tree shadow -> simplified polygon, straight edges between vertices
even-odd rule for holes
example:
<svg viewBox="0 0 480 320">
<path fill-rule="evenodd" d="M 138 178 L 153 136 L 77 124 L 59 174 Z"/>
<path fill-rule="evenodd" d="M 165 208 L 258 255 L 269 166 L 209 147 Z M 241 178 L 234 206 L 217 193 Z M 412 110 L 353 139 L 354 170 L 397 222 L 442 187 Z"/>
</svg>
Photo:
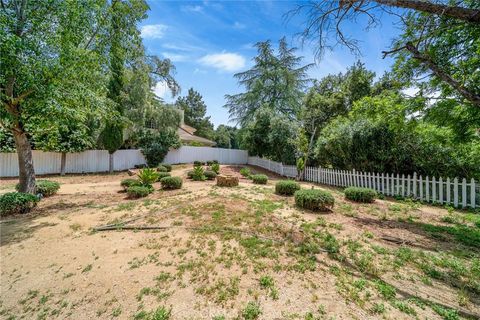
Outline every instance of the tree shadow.
<svg viewBox="0 0 480 320">
<path fill-rule="evenodd" d="M 51 227 L 57 225 L 56 223 L 51 223 L 47 222 L 37 223 L 36 222 L 34 217 L 28 217 L 22 218 L 2 221 L 0 224 L 0 247 L 6 245 L 15 243 L 19 243 L 33 236 L 35 232 L 45 227 Z"/>
</svg>

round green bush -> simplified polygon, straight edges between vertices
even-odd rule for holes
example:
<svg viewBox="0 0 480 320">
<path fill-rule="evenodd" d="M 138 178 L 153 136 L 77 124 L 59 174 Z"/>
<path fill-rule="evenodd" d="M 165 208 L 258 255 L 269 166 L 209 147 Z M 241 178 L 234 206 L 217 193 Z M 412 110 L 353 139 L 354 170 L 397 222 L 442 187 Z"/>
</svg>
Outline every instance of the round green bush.
<svg viewBox="0 0 480 320">
<path fill-rule="evenodd" d="M 303 190 L 299 190 L 294 193 L 295 202 L 298 207 L 315 211 L 326 211 L 330 209 L 334 206 L 334 198 L 331 193 L 322 190 L 316 189 L 305 189 Z"/>
<path fill-rule="evenodd" d="M 367 203 L 371 203 L 374 202 L 375 198 L 377 198 L 377 193 L 375 190 L 367 188 L 353 187 L 349 187 L 344 190 L 345 196 L 348 199 L 357 202 Z"/>
<path fill-rule="evenodd" d="M 194 171 L 192 170 L 191 170 L 187 172 L 187 177 L 190 179 L 192 179 L 194 175 Z"/>
<path fill-rule="evenodd" d="M 213 171 L 209 170 L 205 170 L 204 172 L 204 176 L 209 180 L 214 180 L 216 178 L 217 174 Z"/>
<path fill-rule="evenodd" d="M 180 189 L 182 186 L 183 181 L 182 180 L 180 177 L 165 177 L 160 180 L 162 187 L 162 189 L 170 189 L 168 190 L 175 189 Z"/>
<path fill-rule="evenodd" d="M 157 171 L 160 172 L 167 172 L 169 171 L 168 168 L 163 165 L 159 165 L 157 168 Z"/>
<path fill-rule="evenodd" d="M 39 200 L 37 196 L 31 194 L 18 192 L 10 192 L 0 196 L 0 216 L 4 216 L 8 215 L 21 213 L 25 213 L 29 212 L 33 208 L 34 208 Z"/>
<path fill-rule="evenodd" d="M 168 164 L 160 164 L 167 169 L 167 172 L 171 172 L 172 170 L 172 165 Z"/>
<path fill-rule="evenodd" d="M 57 181 L 41 180 L 37 180 L 36 183 L 36 193 L 42 194 L 43 197 L 47 197 L 56 194 L 60 187 L 60 183 L 56 182 Z M 20 186 L 18 183 L 15 187 L 16 190 L 19 191 Z"/>
<path fill-rule="evenodd" d="M 266 175 L 262 174 L 256 174 L 251 177 L 254 184 L 267 184 L 268 178 Z"/>
<path fill-rule="evenodd" d="M 129 187 L 134 186 L 141 186 L 142 184 L 139 180 L 130 178 L 128 178 L 123 180 L 122 180 L 120 184 L 125 190 L 126 191 Z"/>
<path fill-rule="evenodd" d="M 127 189 L 127 193 L 130 199 L 131 198 L 139 198 L 144 197 L 151 193 L 151 188 L 147 186 L 132 186 L 128 188 Z"/>
<path fill-rule="evenodd" d="M 172 175 L 168 172 L 159 172 L 158 175 L 159 176 L 157 181 L 160 181 L 162 178 L 171 176 Z"/>
<path fill-rule="evenodd" d="M 240 174 L 245 177 L 250 177 L 251 173 L 249 168 L 245 167 L 244 167 L 240 169 Z"/>
<path fill-rule="evenodd" d="M 193 165 L 195 166 L 193 167 L 202 166 L 204 163 L 200 161 L 194 161 Z"/>
<path fill-rule="evenodd" d="M 299 184 L 296 182 L 292 180 L 283 180 L 278 182 L 277 182 L 275 186 L 275 192 L 280 195 L 293 195 L 296 191 L 301 189 Z"/>
</svg>

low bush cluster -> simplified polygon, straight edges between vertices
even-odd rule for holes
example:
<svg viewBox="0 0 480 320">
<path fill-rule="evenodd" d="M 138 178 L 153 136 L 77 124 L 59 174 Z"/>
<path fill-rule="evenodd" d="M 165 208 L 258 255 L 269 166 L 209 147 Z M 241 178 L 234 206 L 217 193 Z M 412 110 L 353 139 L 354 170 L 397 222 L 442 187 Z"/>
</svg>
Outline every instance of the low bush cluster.
<svg viewBox="0 0 480 320">
<path fill-rule="evenodd" d="M 204 170 L 202 166 L 195 166 L 193 172 L 192 176 L 192 180 L 197 181 L 204 181 L 206 178 L 204 174 Z"/>
<path fill-rule="evenodd" d="M 160 165 L 157 167 L 157 171 L 160 172 L 168 172 L 169 170 L 164 165 Z"/>
<path fill-rule="evenodd" d="M 334 198 L 331 193 L 322 190 L 316 189 L 305 189 L 303 190 L 299 190 L 294 193 L 295 202 L 298 207 L 314 211 L 326 211 L 334 207 Z"/>
<path fill-rule="evenodd" d="M 36 193 L 38 194 L 42 194 L 43 197 L 47 197 L 56 194 L 60 187 L 60 183 L 56 182 L 57 181 L 41 180 L 37 180 L 36 183 Z M 20 185 L 18 183 L 15 187 L 18 192 L 19 190 Z"/>
<path fill-rule="evenodd" d="M 207 161 L 207 165 L 210 166 L 215 165 L 213 164 L 218 164 L 220 163 L 216 160 L 211 160 L 213 161 Z"/>
<path fill-rule="evenodd" d="M 194 161 L 193 166 L 195 167 L 202 166 L 204 163 L 200 161 Z"/>
<path fill-rule="evenodd" d="M 39 200 L 37 196 L 31 194 L 18 192 L 10 192 L 0 196 L 0 216 L 4 216 L 14 214 L 21 214 L 29 212 L 33 208 L 34 208 Z"/>
<path fill-rule="evenodd" d="M 168 176 L 170 177 L 165 177 L 160 180 L 162 188 L 162 189 L 169 190 L 176 189 L 180 189 L 182 186 L 183 181 L 182 180 L 180 177 L 172 177 Z"/>
<path fill-rule="evenodd" d="M 249 178 L 251 174 L 250 169 L 246 167 L 244 167 L 240 169 L 240 174 L 245 177 Z"/>
<path fill-rule="evenodd" d="M 288 195 L 288 196 L 292 195 L 297 191 L 301 189 L 299 184 L 293 180 L 284 180 L 276 183 L 275 188 L 275 192 L 280 195 Z"/>
<path fill-rule="evenodd" d="M 153 191 L 151 186 L 147 186 L 142 185 L 138 186 L 132 186 L 127 189 L 127 193 L 130 199 L 131 198 L 139 198 L 144 197 L 148 195 Z"/>
<path fill-rule="evenodd" d="M 124 188 L 125 192 L 129 187 L 136 186 L 140 186 L 142 185 L 141 181 L 140 181 L 136 179 L 129 178 L 121 181 L 120 185 Z"/>
<path fill-rule="evenodd" d="M 162 178 L 171 176 L 172 175 L 168 172 L 158 172 L 158 180 L 159 182 Z"/>
<path fill-rule="evenodd" d="M 220 172 L 220 165 L 218 163 L 214 163 L 210 166 L 211 170 L 211 171 L 215 172 L 217 174 L 221 173 Z"/>
<path fill-rule="evenodd" d="M 254 184 L 267 184 L 268 178 L 266 175 L 262 174 L 258 174 L 251 176 L 251 177 Z"/>
<path fill-rule="evenodd" d="M 368 203 L 372 203 L 377 197 L 377 193 L 375 190 L 367 188 L 353 187 L 349 187 L 344 190 L 345 196 L 348 199 L 357 202 Z"/>
<path fill-rule="evenodd" d="M 215 179 L 217 175 L 218 174 L 213 171 L 209 170 L 205 170 L 204 173 L 204 177 L 205 175 L 206 179 L 211 180 L 215 180 Z"/>
<path fill-rule="evenodd" d="M 161 166 L 165 167 L 167 170 L 167 172 L 171 172 L 172 170 L 172 165 L 168 164 L 161 164 Z"/>
</svg>

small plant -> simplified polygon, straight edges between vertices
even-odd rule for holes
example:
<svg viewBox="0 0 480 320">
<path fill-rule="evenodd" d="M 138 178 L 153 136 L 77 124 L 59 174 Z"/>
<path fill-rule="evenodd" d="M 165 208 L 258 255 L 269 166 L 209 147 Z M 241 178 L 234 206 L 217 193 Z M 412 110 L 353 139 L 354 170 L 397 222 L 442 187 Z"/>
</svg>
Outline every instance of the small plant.
<svg viewBox="0 0 480 320">
<path fill-rule="evenodd" d="M 267 184 L 268 178 L 266 175 L 262 174 L 258 174 L 251 176 L 251 177 L 254 184 Z"/>
<path fill-rule="evenodd" d="M 132 186 L 127 189 L 127 193 L 130 199 L 131 198 L 139 198 L 144 197 L 151 193 L 153 188 L 148 186 L 142 186 Z"/>
<path fill-rule="evenodd" d="M 29 212 L 33 208 L 34 208 L 39 200 L 37 196 L 31 194 L 18 192 L 10 192 L 12 193 L 7 193 L 0 196 L 0 216 L 10 215 L 11 214 L 16 214 L 20 213 L 21 214 Z"/>
<path fill-rule="evenodd" d="M 248 303 L 244 309 L 242 311 L 242 318 L 245 320 L 253 320 L 258 319 L 262 312 L 261 311 L 259 304 L 254 302 L 248 302 Z"/>
<path fill-rule="evenodd" d="M 182 186 L 182 179 L 179 177 L 165 177 L 160 180 L 162 187 L 162 189 L 169 190 L 176 189 L 180 189 Z"/>
<path fill-rule="evenodd" d="M 43 180 L 37 180 L 36 183 L 36 193 L 42 194 L 43 197 L 47 197 L 53 195 L 58 191 L 60 187 L 59 183 L 55 181 Z M 19 191 L 20 186 L 18 183 L 15 187 L 16 190 Z"/>
<path fill-rule="evenodd" d="M 194 167 L 198 167 L 203 165 L 203 162 L 199 161 L 194 161 L 193 165 Z"/>
<path fill-rule="evenodd" d="M 251 174 L 250 169 L 246 167 L 244 167 L 240 169 L 240 174 L 245 177 L 249 178 Z"/>
<path fill-rule="evenodd" d="M 210 160 L 206 162 L 207 166 L 211 166 L 213 163 L 213 161 L 210 161 Z"/>
<path fill-rule="evenodd" d="M 140 186 L 142 185 L 141 181 L 140 181 L 136 179 L 129 178 L 127 179 L 122 180 L 120 184 L 124 189 L 126 191 L 129 187 L 134 186 Z"/>
<path fill-rule="evenodd" d="M 195 171 L 191 170 L 187 172 L 187 177 L 190 179 L 192 179 L 194 174 L 194 172 Z"/>
<path fill-rule="evenodd" d="M 169 170 L 164 165 L 160 165 L 157 167 L 157 171 L 160 172 L 168 172 Z"/>
<path fill-rule="evenodd" d="M 166 177 L 170 177 L 172 175 L 168 172 L 158 172 L 158 180 L 159 182 L 162 178 Z"/>
<path fill-rule="evenodd" d="M 275 192 L 280 195 L 292 195 L 297 191 L 301 189 L 299 184 L 296 182 L 292 180 L 284 180 L 276 183 L 275 188 Z"/>
<path fill-rule="evenodd" d="M 150 186 L 157 181 L 159 176 L 155 169 L 151 168 L 146 168 L 141 170 L 140 170 L 138 174 L 139 179 L 141 182 L 143 186 Z"/>
<path fill-rule="evenodd" d="M 192 178 L 195 181 L 204 181 L 206 178 L 204 174 L 204 170 L 202 166 L 195 166 L 193 171 Z"/>
<path fill-rule="evenodd" d="M 168 164 L 161 164 L 161 166 L 165 167 L 167 170 L 167 172 L 171 172 L 172 170 L 172 165 Z"/>
<path fill-rule="evenodd" d="M 217 174 L 219 174 L 220 170 L 220 165 L 217 163 L 212 163 L 211 168 L 211 170 Z"/>
<path fill-rule="evenodd" d="M 344 190 L 345 196 L 348 199 L 357 202 L 368 203 L 372 203 L 377 197 L 377 193 L 375 190 L 367 188 L 353 187 L 349 187 Z"/>
<path fill-rule="evenodd" d="M 215 180 L 215 179 L 217 175 L 214 171 L 206 170 L 204 172 L 204 177 L 205 175 L 206 179 L 211 180 Z"/>
<path fill-rule="evenodd" d="M 334 206 L 334 197 L 329 192 L 316 189 L 312 189 L 308 190 L 299 190 L 294 193 L 295 202 L 298 207 L 315 211 L 326 211 L 330 209 Z"/>
</svg>

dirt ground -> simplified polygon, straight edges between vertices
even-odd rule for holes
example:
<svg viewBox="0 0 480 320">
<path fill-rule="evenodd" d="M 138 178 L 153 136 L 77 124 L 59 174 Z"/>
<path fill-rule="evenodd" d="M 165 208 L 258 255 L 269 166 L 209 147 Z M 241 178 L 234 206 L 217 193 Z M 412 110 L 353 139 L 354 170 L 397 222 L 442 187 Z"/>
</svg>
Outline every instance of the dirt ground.
<svg viewBox="0 0 480 320">
<path fill-rule="evenodd" d="M 269 174 L 268 185 L 256 185 L 239 175 L 239 167 L 222 166 L 221 172 L 240 176 L 240 186 L 233 188 L 218 188 L 213 181 L 195 182 L 187 179 L 186 174 L 192 165 L 173 166 L 172 176 L 183 176 L 184 184 L 181 190 L 161 191 L 158 183 L 154 184 L 155 192 L 145 198 L 133 200 L 127 198 L 119 182 L 129 176 L 125 173 L 45 177 L 62 183 L 57 195 L 46 198 L 28 215 L 3 218 L 0 224 L 1 275 L 0 319 L 315 319 L 443 319 L 480 318 L 480 214 L 423 205 L 410 201 L 377 200 L 372 204 L 358 204 L 345 200 L 341 190 L 302 182 L 302 187 L 328 189 L 335 197 L 335 208 L 330 212 L 320 214 L 297 209 L 293 198 L 274 195 L 274 186 L 279 177 Z M 1 180 L 0 194 L 14 190 L 15 180 Z M 114 225 L 116 230 L 95 231 L 94 227 Z M 256 172 L 266 173 L 258 168 L 250 168 Z M 138 228 L 126 231 L 125 226 Z M 156 229 L 139 230 L 144 227 Z"/>
</svg>

